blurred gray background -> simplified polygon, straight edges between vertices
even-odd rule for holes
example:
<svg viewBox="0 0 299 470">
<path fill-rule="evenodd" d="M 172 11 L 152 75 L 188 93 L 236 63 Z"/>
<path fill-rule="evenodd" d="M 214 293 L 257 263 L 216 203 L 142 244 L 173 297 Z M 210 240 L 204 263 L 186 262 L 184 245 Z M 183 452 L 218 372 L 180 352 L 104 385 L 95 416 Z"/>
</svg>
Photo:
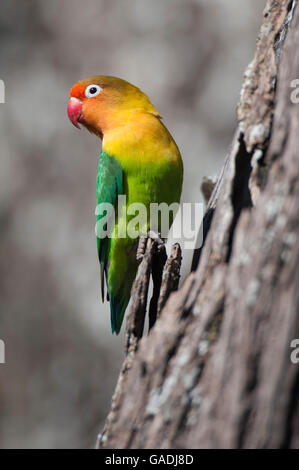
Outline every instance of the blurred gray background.
<svg viewBox="0 0 299 470">
<path fill-rule="evenodd" d="M 123 355 L 123 336 L 111 336 L 108 304 L 101 305 L 95 234 L 96 174 L 101 141 L 83 130 L 79 132 L 69 122 L 66 113 L 69 89 L 79 79 L 96 74 L 116 75 L 134 83 L 150 96 L 180 148 L 185 164 L 183 201 L 201 201 L 200 184 L 203 176 L 218 174 L 235 127 L 235 111 L 245 67 L 252 59 L 264 4 L 263 0 L 47 0 L 0 0 L 0 77 L 6 84 L 6 104 L 0 104 L 1 179 L 0 186 L 1 283 L 0 288 L 0 337 L 6 343 L 6 365 L 0 365 L 0 448 L 73 448 L 92 447 L 107 413 Z M 184 273 L 189 269 L 190 257 L 185 256 Z"/>
</svg>

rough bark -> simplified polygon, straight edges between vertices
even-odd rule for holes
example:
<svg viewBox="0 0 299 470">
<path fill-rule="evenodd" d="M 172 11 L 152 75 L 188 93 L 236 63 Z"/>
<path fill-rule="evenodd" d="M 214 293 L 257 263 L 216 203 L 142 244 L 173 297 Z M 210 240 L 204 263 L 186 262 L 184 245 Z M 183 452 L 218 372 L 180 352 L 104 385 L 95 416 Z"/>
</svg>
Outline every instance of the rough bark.
<svg viewBox="0 0 299 470">
<path fill-rule="evenodd" d="M 299 106 L 290 101 L 291 81 L 299 77 L 299 11 L 294 0 L 268 0 L 254 58 L 245 74 L 238 112 L 239 123 L 222 171 L 207 208 L 204 245 L 197 253 L 192 272 L 179 290 L 168 299 L 155 326 L 147 337 L 142 338 L 134 355 L 126 358 L 116 392 L 118 400 L 99 440 L 99 447 L 120 448 L 274 448 L 299 446 L 299 366 L 290 362 L 291 341 L 299 336 Z"/>
</svg>

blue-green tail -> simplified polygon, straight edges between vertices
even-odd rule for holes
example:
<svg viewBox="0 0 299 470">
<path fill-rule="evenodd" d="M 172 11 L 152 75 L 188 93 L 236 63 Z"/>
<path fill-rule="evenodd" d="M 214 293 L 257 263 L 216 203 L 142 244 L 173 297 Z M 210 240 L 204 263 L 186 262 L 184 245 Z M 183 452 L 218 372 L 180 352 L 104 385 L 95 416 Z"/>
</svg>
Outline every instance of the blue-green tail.
<svg viewBox="0 0 299 470">
<path fill-rule="evenodd" d="M 110 303 L 111 325 L 111 329 L 113 335 L 114 333 L 118 335 L 120 331 L 122 325 L 125 312 L 126 309 L 130 299 L 130 295 L 124 295 L 120 300 L 117 295 L 116 297 L 110 296 Z"/>
</svg>

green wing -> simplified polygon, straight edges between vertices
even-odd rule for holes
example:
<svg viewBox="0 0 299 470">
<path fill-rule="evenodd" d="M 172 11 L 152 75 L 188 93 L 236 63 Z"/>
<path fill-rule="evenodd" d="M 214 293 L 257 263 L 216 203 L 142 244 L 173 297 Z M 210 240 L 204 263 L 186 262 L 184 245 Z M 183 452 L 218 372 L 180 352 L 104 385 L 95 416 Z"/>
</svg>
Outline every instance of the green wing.
<svg viewBox="0 0 299 470">
<path fill-rule="evenodd" d="M 97 204 L 108 203 L 113 205 L 116 210 L 117 205 L 117 199 L 119 194 L 122 194 L 123 174 L 122 168 L 115 158 L 111 157 L 103 149 L 100 155 L 97 179 Z M 102 300 L 104 300 L 104 277 L 108 278 L 109 258 L 109 238 L 107 237 L 103 238 L 97 237 L 97 247 L 101 270 L 101 286 Z M 98 222 L 105 214 L 100 214 L 96 216 Z"/>
</svg>

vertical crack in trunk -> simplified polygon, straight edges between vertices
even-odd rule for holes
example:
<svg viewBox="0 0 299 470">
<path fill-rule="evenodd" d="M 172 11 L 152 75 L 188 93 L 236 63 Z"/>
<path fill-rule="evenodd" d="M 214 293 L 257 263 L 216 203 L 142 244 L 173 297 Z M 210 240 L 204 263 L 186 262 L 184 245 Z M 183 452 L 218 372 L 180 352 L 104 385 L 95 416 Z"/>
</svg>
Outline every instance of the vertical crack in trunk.
<svg viewBox="0 0 299 470">
<path fill-rule="evenodd" d="M 244 136 L 241 132 L 239 139 L 239 150 L 235 158 L 235 174 L 233 182 L 231 198 L 234 213 L 233 216 L 230 232 L 228 249 L 226 262 L 229 262 L 233 246 L 234 234 L 239 218 L 243 209 L 253 207 L 249 185 L 249 181 L 252 169 L 251 164 L 252 153 L 247 152 L 244 140 Z"/>
</svg>

